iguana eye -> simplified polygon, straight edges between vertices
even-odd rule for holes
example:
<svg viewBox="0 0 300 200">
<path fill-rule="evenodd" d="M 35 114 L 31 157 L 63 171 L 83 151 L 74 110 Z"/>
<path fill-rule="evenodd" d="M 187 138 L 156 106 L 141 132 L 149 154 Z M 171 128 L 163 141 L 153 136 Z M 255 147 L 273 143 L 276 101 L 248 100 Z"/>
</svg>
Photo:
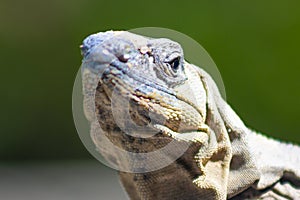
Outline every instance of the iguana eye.
<svg viewBox="0 0 300 200">
<path fill-rule="evenodd" d="M 172 70 L 176 72 L 179 68 L 180 62 L 180 57 L 176 57 L 176 58 L 172 60 L 169 62 L 168 63 L 172 69 Z"/>
</svg>

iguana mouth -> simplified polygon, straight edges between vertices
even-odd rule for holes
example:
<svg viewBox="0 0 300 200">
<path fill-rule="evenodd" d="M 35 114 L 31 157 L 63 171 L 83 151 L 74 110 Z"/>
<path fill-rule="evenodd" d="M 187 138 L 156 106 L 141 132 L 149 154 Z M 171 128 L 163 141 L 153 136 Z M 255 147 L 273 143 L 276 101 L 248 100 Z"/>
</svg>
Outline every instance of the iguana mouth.
<svg viewBox="0 0 300 200">
<path fill-rule="evenodd" d="M 180 110 L 177 105 L 179 100 L 177 99 L 176 94 L 172 91 L 158 85 L 150 83 L 146 80 L 134 79 L 136 78 L 127 73 L 121 73 L 114 68 L 104 72 L 101 79 L 99 81 L 98 87 L 102 87 L 105 94 L 111 102 L 113 107 L 117 100 L 118 107 L 123 107 L 126 113 L 126 107 L 129 106 L 129 110 L 128 112 L 137 114 L 138 112 L 139 117 L 131 117 L 136 119 L 135 123 L 139 125 L 150 125 L 151 127 L 155 127 L 152 125 L 158 124 L 166 126 L 174 131 L 178 129 L 179 123 L 170 122 L 173 120 L 179 120 Z M 171 116 L 166 116 L 166 112 L 163 110 L 168 110 Z"/>
</svg>

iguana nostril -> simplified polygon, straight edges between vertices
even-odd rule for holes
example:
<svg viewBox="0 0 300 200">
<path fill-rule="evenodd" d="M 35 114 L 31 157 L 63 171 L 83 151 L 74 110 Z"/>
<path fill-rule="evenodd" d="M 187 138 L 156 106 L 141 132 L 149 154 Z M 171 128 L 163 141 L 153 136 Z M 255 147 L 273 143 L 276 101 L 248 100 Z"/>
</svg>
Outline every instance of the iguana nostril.
<svg viewBox="0 0 300 200">
<path fill-rule="evenodd" d="M 86 56 L 88 49 L 85 45 L 83 45 L 83 44 L 79 46 L 81 51 L 81 55 L 84 56 Z"/>
<path fill-rule="evenodd" d="M 118 56 L 118 60 L 121 62 L 126 63 L 128 60 L 130 56 L 128 54 L 125 54 Z"/>
</svg>

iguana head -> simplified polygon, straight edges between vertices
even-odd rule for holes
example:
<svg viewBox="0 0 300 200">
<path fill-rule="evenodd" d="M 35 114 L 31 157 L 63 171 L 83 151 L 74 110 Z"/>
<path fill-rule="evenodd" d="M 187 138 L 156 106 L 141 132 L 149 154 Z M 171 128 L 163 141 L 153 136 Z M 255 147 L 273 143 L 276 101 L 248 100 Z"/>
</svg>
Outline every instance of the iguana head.
<svg viewBox="0 0 300 200">
<path fill-rule="evenodd" d="M 226 184 L 221 192 L 214 190 L 214 183 L 207 183 L 205 187 L 211 188 L 207 192 L 199 189 L 206 178 L 215 177 L 226 179 L 230 153 L 226 131 L 213 100 L 215 94 L 209 93 L 208 86 L 202 79 L 209 76 L 202 76 L 198 68 L 184 60 L 183 51 L 179 44 L 167 39 L 155 39 L 141 36 L 126 32 L 110 32 L 93 34 L 86 38 L 81 47 L 83 56 L 82 75 L 85 111 L 87 117 L 91 123 L 91 135 L 94 143 L 103 156 L 118 170 L 138 174 L 123 174 L 122 182 L 127 188 L 135 188 L 136 192 L 130 193 L 141 193 L 137 199 L 149 199 L 147 195 L 152 194 L 147 192 L 143 194 L 145 188 L 159 187 L 162 192 L 176 181 L 178 190 L 191 191 L 184 194 L 185 199 L 208 195 L 213 196 L 225 196 Z M 206 174 L 204 167 L 209 166 L 214 169 L 212 174 Z M 164 177 L 158 181 L 157 176 Z M 222 145 L 218 148 L 218 142 Z"/>
<path fill-rule="evenodd" d="M 136 128 L 133 123 L 141 126 L 150 125 L 161 125 L 166 127 L 173 131 L 182 132 L 193 130 L 199 130 L 204 122 L 205 118 L 205 91 L 201 89 L 201 82 L 198 76 L 184 59 L 183 50 L 179 44 L 168 39 L 153 39 L 122 31 L 110 31 L 102 33 L 94 34 L 86 38 L 81 46 L 83 58 L 83 77 L 85 90 L 88 94 L 91 82 L 97 85 L 96 96 L 96 113 L 98 112 L 99 121 L 102 121 L 104 128 L 108 128 L 108 124 L 115 124 L 116 121 L 128 130 L 133 126 Z M 108 116 L 108 110 L 109 110 L 117 115 Z M 192 91 L 194 87 L 198 87 L 196 92 Z M 93 111 L 86 108 L 88 114 Z"/>
</svg>

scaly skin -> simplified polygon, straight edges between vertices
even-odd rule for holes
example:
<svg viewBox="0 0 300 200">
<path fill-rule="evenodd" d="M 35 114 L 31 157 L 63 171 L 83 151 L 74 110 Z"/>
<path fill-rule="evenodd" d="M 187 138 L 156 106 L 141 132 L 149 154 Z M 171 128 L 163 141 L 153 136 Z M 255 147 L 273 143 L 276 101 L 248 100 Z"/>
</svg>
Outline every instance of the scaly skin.
<svg viewBox="0 0 300 200">
<path fill-rule="evenodd" d="M 82 68 L 85 113 L 91 124 L 91 135 L 95 144 L 103 156 L 113 165 L 127 170 L 120 172 L 121 180 L 131 199 L 225 199 L 236 196 L 236 198 L 267 198 L 275 192 L 274 186 L 282 180 L 293 180 L 291 185 L 293 197 L 300 197 L 297 187 L 299 187 L 299 167 L 294 164 L 289 167 L 284 163 L 280 166 L 267 163 L 261 166 L 257 158 L 265 159 L 273 154 L 264 154 L 263 148 L 274 145 L 287 149 L 283 144 L 267 139 L 250 131 L 240 120 L 228 105 L 221 98 L 217 88 L 210 76 L 202 70 L 184 60 L 183 51 L 179 44 L 167 39 L 153 39 L 125 32 L 114 32 L 110 31 L 89 36 L 83 43 L 81 47 L 84 58 Z M 162 151 L 153 157 L 133 157 L 131 153 L 123 154 L 103 142 L 102 135 L 107 137 L 115 146 L 127 152 L 145 154 L 157 151 L 174 144 L 172 149 L 167 152 Z M 256 139 L 260 139 L 265 147 L 250 144 Z M 170 163 L 153 171 L 153 167 L 159 166 L 164 162 Z M 284 158 L 284 154 L 275 153 L 279 160 Z M 292 152 L 300 152 L 298 147 L 293 146 Z M 284 176 L 284 172 L 289 172 L 290 177 Z M 277 191 L 282 196 L 288 196 Z M 295 163 L 300 160 L 294 159 Z"/>
</svg>

